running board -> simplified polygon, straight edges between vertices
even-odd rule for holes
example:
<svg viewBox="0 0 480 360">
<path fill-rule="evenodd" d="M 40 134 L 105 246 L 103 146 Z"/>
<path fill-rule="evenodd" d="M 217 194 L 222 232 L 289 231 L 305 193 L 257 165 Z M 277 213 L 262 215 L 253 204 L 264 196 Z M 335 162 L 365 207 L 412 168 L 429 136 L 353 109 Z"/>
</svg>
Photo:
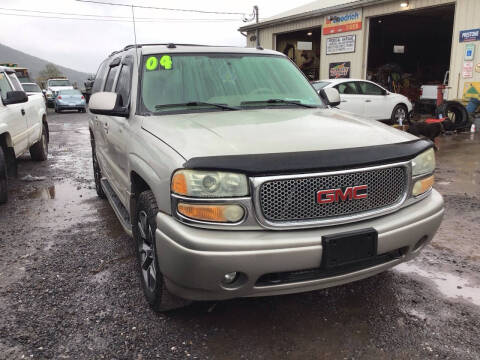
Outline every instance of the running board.
<svg viewBox="0 0 480 360">
<path fill-rule="evenodd" d="M 131 238 L 133 236 L 131 223 L 129 214 L 127 210 L 123 205 L 106 178 L 101 178 L 101 184 L 105 194 L 116 215 L 122 226 Z"/>
</svg>

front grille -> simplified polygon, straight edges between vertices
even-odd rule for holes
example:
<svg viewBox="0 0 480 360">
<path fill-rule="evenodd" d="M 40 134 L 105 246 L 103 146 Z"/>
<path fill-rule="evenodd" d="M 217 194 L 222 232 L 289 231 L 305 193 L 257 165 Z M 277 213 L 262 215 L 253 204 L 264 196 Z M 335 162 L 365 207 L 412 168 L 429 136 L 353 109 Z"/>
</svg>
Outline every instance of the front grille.
<svg viewBox="0 0 480 360">
<path fill-rule="evenodd" d="M 279 222 L 317 220 L 346 216 L 394 206 L 403 199 L 408 187 L 406 167 L 400 166 L 399 167 L 383 168 L 364 171 L 309 177 L 274 180 L 267 181 L 260 186 L 259 195 L 259 201 L 263 217 L 271 222 Z M 321 190 L 340 189 L 361 185 L 368 185 L 368 197 L 364 199 L 347 200 L 323 204 L 317 203 L 317 192 Z"/>
</svg>

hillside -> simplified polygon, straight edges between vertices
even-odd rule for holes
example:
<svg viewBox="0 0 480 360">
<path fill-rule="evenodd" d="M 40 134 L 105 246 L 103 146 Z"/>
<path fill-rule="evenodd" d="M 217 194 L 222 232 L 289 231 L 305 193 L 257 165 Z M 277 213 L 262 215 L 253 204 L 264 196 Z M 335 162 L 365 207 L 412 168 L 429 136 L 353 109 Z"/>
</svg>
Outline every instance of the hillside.
<svg viewBox="0 0 480 360">
<path fill-rule="evenodd" d="M 28 68 L 32 80 L 36 79 L 40 71 L 44 69 L 47 64 L 51 62 L 25 53 L 1 44 L 0 45 L 0 63 L 15 63 L 19 66 Z M 84 81 L 88 78 L 89 74 L 81 72 L 55 64 L 62 73 L 69 78 L 72 83 L 77 83 L 79 88 L 84 88 Z"/>
</svg>

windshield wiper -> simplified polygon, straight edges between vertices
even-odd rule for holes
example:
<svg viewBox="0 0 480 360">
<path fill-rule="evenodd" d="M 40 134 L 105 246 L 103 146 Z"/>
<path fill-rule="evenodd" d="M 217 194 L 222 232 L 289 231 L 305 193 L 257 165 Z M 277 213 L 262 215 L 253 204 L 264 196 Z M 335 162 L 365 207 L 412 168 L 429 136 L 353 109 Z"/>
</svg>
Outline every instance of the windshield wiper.
<svg viewBox="0 0 480 360">
<path fill-rule="evenodd" d="M 199 101 L 191 101 L 193 102 L 189 102 L 174 104 L 166 104 L 156 105 L 154 108 L 158 110 L 166 108 L 175 107 L 187 106 L 188 107 L 203 106 L 203 105 L 215 107 L 220 108 L 224 110 L 240 110 L 240 109 L 226 105 L 222 104 L 205 102 Z"/>
<path fill-rule="evenodd" d="M 304 104 L 297 100 L 274 99 L 273 99 L 269 99 L 267 100 L 249 101 L 245 101 L 241 103 L 241 105 L 254 104 L 261 104 L 265 103 L 270 104 L 281 104 L 296 105 L 308 108 L 315 108 L 318 106 L 314 105 Z"/>
</svg>

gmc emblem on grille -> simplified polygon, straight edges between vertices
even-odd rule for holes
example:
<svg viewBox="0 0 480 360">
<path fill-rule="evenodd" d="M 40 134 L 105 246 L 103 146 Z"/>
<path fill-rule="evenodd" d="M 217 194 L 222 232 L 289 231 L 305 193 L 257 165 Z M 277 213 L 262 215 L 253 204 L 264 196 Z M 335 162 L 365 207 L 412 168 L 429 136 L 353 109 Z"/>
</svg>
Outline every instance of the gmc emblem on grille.
<svg viewBox="0 0 480 360">
<path fill-rule="evenodd" d="M 325 204 L 343 201 L 366 199 L 368 196 L 367 189 L 368 191 L 368 185 L 361 185 L 360 186 L 348 187 L 343 190 L 339 188 L 337 189 L 321 190 L 317 192 L 317 203 L 321 204 Z"/>
</svg>

